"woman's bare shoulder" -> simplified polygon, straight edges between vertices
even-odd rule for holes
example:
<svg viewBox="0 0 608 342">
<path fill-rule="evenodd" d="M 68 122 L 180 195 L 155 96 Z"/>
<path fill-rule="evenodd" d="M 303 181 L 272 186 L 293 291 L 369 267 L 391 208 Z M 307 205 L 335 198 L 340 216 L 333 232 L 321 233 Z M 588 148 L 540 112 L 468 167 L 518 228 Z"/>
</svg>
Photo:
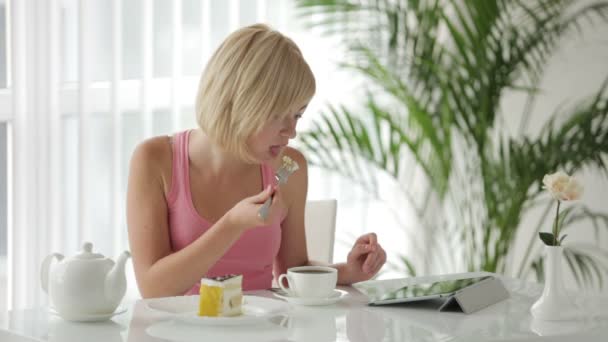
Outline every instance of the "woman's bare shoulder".
<svg viewBox="0 0 608 342">
<path fill-rule="evenodd" d="M 170 163 L 172 155 L 172 136 L 157 136 L 145 140 L 139 143 L 134 150 L 132 160 L 139 162 L 143 162 L 149 165 L 152 164 L 164 164 L 168 159 Z"/>
<path fill-rule="evenodd" d="M 172 163 L 172 136 L 157 136 L 145 140 L 139 143 L 134 150 L 131 159 L 131 171 L 141 176 L 145 176 L 153 178 L 160 178 L 167 189 L 170 184 L 167 181 L 171 179 Z"/>
</svg>

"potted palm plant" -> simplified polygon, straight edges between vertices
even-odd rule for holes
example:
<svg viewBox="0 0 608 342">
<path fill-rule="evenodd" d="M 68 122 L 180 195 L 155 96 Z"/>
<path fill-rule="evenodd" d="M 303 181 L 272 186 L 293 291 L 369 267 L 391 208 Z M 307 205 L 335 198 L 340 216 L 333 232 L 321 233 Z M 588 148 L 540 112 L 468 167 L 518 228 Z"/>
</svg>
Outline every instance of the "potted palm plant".
<svg viewBox="0 0 608 342">
<path fill-rule="evenodd" d="M 605 83 L 587 98 L 567 108 L 555 108 L 562 116 L 553 115 L 536 136 L 510 135 L 504 129 L 504 121 L 520 119 L 522 127 L 526 125 L 548 59 L 560 44 L 562 37 L 576 32 L 582 20 L 605 25 L 608 20 L 608 3 L 604 1 L 581 4 L 575 1 L 555 0 L 402 0 L 388 1 L 366 0 L 297 0 L 301 18 L 311 25 L 326 29 L 326 33 L 341 36 L 349 54 L 342 65 L 367 79 L 368 94 L 358 110 L 331 103 L 310 129 L 298 137 L 312 164 L 334 170 L 364 185 L 373 192 L 376 182 L 373 175 L 389 175 L 403 192 L 404 158 L 413 158 L 429 184 L 426 200 L 416 208 L 427 231 L 439 237 L 456 237 L 455 242 L 462 246 L 456 259 L 463 260 L 469 271 L 509 272 L 519 278 L 535 274 L 542 281 L 543 274 L 538 235 L 552 204 L 542 193 L 542 176 L 560 168 L 570 174 L 584 168 L 608 173 L 605 157 L 608 151 L 608 92 Z M 606 250 L 594 245 L 583 248 L 569 247 L 563 253 L 578 283 L 601 285 L 607 270 Z M 540 205 L 546 207 L 535 232 L 531 234 L 524 258 L 516 265 L 508 261 L 525 212 Z M 597 229 L 607 228 L 608 216 L 579 204 L 561 212 L 560 221 L 564 230 L 577 221 L 590 220 Z M 509 91 L 524 92 L 528 102 L 520 116 L 501 112 L 500 102 Z M 401 270 L 415 274 L 416 266 L 430 273 L 444 261 L 431 259 L 423 265 L 413 265 L 405 255 Z"/>
</svg>

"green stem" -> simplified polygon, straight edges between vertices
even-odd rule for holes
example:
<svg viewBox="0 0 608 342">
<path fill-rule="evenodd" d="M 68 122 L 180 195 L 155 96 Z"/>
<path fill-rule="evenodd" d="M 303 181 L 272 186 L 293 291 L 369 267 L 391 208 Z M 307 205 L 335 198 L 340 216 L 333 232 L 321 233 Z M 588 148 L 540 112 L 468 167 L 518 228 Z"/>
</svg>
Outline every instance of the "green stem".
<svg viewBox="0 0 608 342">
<path fill-rule="evenodd" d="M 558 200 L 554 225 L 553 231 L 554 241 L 554 246 L 558 246 L 558 241 L 559 241 L 558 237 L 559 229 L 559 211 L 561 202 L 562 201 Z"/>
<path fill-rule="evenodd" d="M 542 224 L 546 219 L 550 209 L 552 203 L 553 202 L 549 201 L 542 215 L 539 219 L 538 223 L 536 226 L 536 230 L 532 236 L 528 243 L 528 248 L 526 248 L 526 253 L 524 257 L 522 262 L 521 262 L 519 271 L 517 274 L 517 278 L 522 278 L 524 274 L 524 270 L 528 262 L 528 259 L 533 248 L 534 243 L 542 226 Z"/>
</svg>

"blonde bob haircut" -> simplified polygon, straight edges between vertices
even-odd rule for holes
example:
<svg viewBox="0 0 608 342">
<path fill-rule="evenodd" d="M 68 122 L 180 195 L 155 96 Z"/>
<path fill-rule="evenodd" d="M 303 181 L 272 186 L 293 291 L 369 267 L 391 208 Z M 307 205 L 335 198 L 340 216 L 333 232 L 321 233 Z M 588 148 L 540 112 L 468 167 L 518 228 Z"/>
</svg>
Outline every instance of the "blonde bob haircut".
<svg viewBox="0 0 608 342">
<path fill-rule="evenodd" d="M 223 149 L 248 162 L 255 162 L 247 146 L 247 139 L 260 131 L 271 121 L 293 114 L 308 103 L 315 92 L 315 81 L 314 76 L 297 45 L 289 38 L 263 24 L 256 24 L 239 29 L 228 36 L 211 57 L 201 77 L 196 102 L 196 113 L 198 124 L 211 140 Z"/>
</svg>

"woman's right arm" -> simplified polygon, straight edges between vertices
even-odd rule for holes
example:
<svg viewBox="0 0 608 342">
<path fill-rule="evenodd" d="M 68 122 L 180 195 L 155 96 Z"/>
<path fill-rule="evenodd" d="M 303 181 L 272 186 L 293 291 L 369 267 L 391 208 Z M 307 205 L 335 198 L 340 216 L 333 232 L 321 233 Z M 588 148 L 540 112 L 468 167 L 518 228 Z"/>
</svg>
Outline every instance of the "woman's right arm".
<svg viewBox="0 0 608 342">
<path fill-rule="evenodd" d="M 177 252 L 172 253 L 168 223 L 168 210 L 165 195 L 165 182 L 162 171 L 167 162 L 166 148 L 158 137 L 140 144 L 133 153 L 130 169 L 127 194 L 127 219 L 129 239 L 135 274 L 140 292 L 144 298 L 181 295 L 191 288 L 222 256 L 252 223 L 251 216 L 257 221 L 257 209 L 271 193 L 268 189 L 260 194 L 246 199 L 239 203 L 195 241 Z"/>
</svg>

